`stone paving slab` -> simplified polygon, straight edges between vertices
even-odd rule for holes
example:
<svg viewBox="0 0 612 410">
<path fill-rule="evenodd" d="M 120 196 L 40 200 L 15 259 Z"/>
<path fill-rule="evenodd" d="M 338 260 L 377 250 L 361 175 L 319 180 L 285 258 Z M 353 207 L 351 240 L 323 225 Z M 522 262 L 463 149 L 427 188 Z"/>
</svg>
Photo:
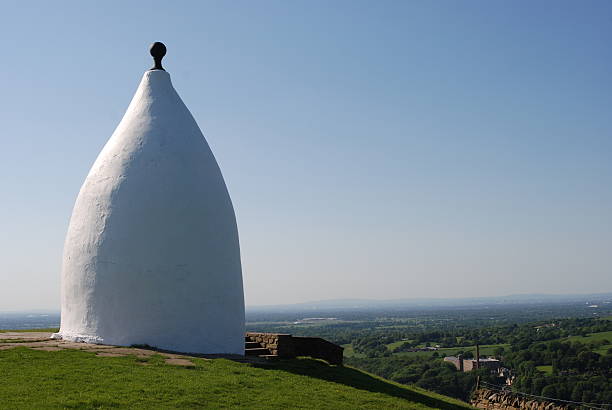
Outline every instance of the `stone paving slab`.
<svg viewBox="0 0 612 410">
<path fill-rule="evenodd" d="M 50 339 L 52 333 L 48 332 L 0 332 L 0 339 L 9 339 L 30 340 L 35 339 L 39 340 L 43 340 Z"/>
<path fill-rule="evenodd" d="M 21 346 L 22 347 L 31 347 L 31 348 L 35 347 L 52 346 L 58 346 L 58 343 L 54 341 L 50 343 L 46 341 L 39 341 L 37 342 L 29 342 L 7 343 L 5 342 L 1 344 L 4 345 L 9 345 L 17 347 Z"/>
<path fill-rule="evenodd" d="M 71 347 L 69 348 L 73 348 L 72 346 L 85 345 L 83 348 L 88 349 L 103 350 L 116 348 L 117 346 L 108 345 L 90 344 L 71 342 L 63 342 L 62 340 L 62 345 L 70 345 Z"/>
<path fill-rule="evenodd" d="M 61 346 L 66 349 L 84 350 L 101 349 L 105 348 L 107 346 L 92 344 L 75 342 L 67 341 L 57 341 L 59 346 Z M 114 346 L 108 346 L 109 348 Z"/>
<path fill-rule="evenodd" d="M 9 343 L 13 344 L 18 343 L 26 343 L 41 342 L 45 342 L 49 340 L 47 339 L 4 339 L 0 338 L 0 343 L 2 344 Z"/>
</svg>

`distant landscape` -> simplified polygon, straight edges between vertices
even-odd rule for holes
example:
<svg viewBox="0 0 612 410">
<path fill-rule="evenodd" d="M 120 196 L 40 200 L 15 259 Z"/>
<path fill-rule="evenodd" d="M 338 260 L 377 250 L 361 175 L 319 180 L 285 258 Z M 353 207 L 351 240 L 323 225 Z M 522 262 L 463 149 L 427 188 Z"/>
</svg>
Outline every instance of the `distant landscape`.
<svg viewBox="0 0 612 410">
<path fill-rule="evenodd" d="M 344 347 L 345 363 L 392 381 L 415 386 L 466 401 L 474 390 L 478 379 L 485 386 L 554 399 L 605 405 L 612 402 L 612 293 L 585 295 L 523 295 L 494 298 L 397 300 L 389 301 L 345 300 L 315 302 L 292 305 L 247 308 L 247 331 L 289 333 L 298 336 L 322 337 Z M 59 312 L 0 312 L 0 329 L 55 328 L 59 326 Z M 466 359 L 475 358 L 477 343 L 481 358 L 497 359 L 502 367 L 493 371 L 485 369 L 462 372 L 443 358 L 460 356 Z"/>
<path fill-rule="evenodd" d="M 477 384 L 495 390 L 510 390 L 527 397 L 537 397 L 582 403 L 596 403 L 607 409 L 612 400 L 612 293 L 585 295 L 522 295 L 493 298 L 459 299 L 433 299 L 378 301 L 351 300 L 347 301 L 327 301 L 288 306 L 254 308 L 248 312 L 247 330 L 287 333 L 296 335 L 324 337 L 344 347 L 345 363 L 397 382 L 420 387 L 463 400 L 468 401 Z M 481 359 L 498 359 L 501 368 L 494 370 L 484 369 L 462 372 L 443 358 L 460 356 L 465 359 L 475 358 L 477 343 Z"/>
<path fill-rule="evenodd" d="M 556 294 L 530 294 L 472 298 L 420 298 L 387 300 L 365 299 L 342 299 L 317 301 L 283 305 L 247 306 L 246 311 L 247 326 L 261 322 L 282 322 L 283 317 L 288 323 L 307 317 L 316 311 L 318 316 L 332 316 L 341 311 L 344 317 L 355 315 L 370 317 L 381 312 L 395 312 L 420 314 L 424 311 L 441 310 L 448 308 L 475 309 L 479 307 L 486 309 L 496 308 L 513 309 L 534 308 L 543 317 L 553 317 L 551 313 L 571 312 L 585 315 L 600 314 L 612 305 L 612 292 L 607 293 L 554 295 Z M 0 311 L 0 329 L 25 329 L 58 327 L 60 322 L 59 309 L 39 309 L 37 310 Z M 598 308 L 588 307 L 598 303 Z"/>
<path fill-rule="evenodd" d="M 592 303 L 603 302 L 612 303 L 612 292 L 605 293 L 583 294 L 524 294 L 488 297 L 456 298 L 415 298 L 380 300 L 374 299 L 340 299 L 316 301 L 292 304 L 260 306 L 247 306 L 247 313 L 271 311 L 294 311 L 325 310 L 349 310 L 395 308 L 401 309 L 421 307 L 425 309 L 443 307 L 505 305 L 522 305 L 527 304 L 534 305 L 545 304 Z"/>
</svg>

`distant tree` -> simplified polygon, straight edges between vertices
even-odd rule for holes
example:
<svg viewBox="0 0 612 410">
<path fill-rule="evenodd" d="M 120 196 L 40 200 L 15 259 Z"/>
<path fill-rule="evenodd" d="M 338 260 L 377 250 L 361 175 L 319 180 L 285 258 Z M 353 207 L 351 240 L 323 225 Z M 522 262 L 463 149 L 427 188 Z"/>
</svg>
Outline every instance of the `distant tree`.
<svg viewBox="0 0 612 410">
<path fill-rule="evenodd" d="M 494 356 L 499 359 L 501 359 L 505 351 L 504 347 L 500 346 L 494 349 Z"/>
<path fill-rule="evenodd" d="M 547 397 L 553 397 L 553 398 L 557 396 L 557 389 L 556 385 L 552 384 L 544 387 L 541 392 L 541 395 Z"/>
</svg>

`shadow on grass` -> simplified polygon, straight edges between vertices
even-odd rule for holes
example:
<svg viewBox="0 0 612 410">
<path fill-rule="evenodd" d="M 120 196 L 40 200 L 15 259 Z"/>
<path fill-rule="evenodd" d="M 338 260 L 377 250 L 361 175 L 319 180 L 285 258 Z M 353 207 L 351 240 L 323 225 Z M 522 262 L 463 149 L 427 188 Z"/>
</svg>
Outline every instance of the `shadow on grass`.
<svg viewBox="0 0 612 410">
<path fill-rule="evenodd" d="M 434 408 L 441 409 L 465 409 L 470 407 L 467 403 L 463 406 L 432 397 L 424 393 L 408 388 L 401 387 L 350 367 L 336 366 L 331 366 L 322 361 L 311 359 L 298 359 L 294 360 L 280 360 L 268 365 L 260 365 L 254 364 L 254 366 L 263 369 L 275 369 L 306 376 L 313 377 L 330 382 L 342 384 L 358 389 L 383 394 L 400 398 Z"/>
<path fill-rule="evenodd" d="M 148 350 L 153 351 L 160 353 L 172 354 L 181 356 L 202 358 L 207 359 L 225 359 L 237 362 L 244 363 L 249 363 L 253 360 L 251 358 L 240 355 L 234 354 L 208 354 L 196 353 L 182 352 L 170 350 L 159 348 L 155 346 L 151 346 L 147 344 L 133 344 L 128 347 L 132 348 Z"/>
</svg>

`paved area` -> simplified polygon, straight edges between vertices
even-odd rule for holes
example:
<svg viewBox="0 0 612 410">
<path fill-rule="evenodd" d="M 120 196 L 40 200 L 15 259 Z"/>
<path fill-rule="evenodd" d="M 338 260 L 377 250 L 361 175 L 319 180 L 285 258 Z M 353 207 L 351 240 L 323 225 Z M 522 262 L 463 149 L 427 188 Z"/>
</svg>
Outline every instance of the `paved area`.
<svg viewBox="0 0 612 410">
<path fill-rule="evenodd" d="M 234 355 L 205 355 L 185 354 L 142 348 L 123 347 L 106 345 L 73 342 L 55 339 L 51 339 L 51 333 L 45 332 L 0 332 L 0 350 L 11 349 L 17 347 L 28 347 L 35 350 L 50 351 L 55 351 L 67 349 L 73 349 L 92 352 L 101 357 L 112 357 L 135 356 L 139 358 L 146 358 L 156 355 L 160 355 L 165 358 L 165 362 L 169 365 L 183 366 L 187 367 L 194 366 L 192 359 L 196 357 L 205 359 L 220 358 L 225 358 L 242 362 L 258 362 L 257 358 L 252 358 Z M 146 365 L 148 363 L 144 362 L 140 364 Z"/>
</svg>

